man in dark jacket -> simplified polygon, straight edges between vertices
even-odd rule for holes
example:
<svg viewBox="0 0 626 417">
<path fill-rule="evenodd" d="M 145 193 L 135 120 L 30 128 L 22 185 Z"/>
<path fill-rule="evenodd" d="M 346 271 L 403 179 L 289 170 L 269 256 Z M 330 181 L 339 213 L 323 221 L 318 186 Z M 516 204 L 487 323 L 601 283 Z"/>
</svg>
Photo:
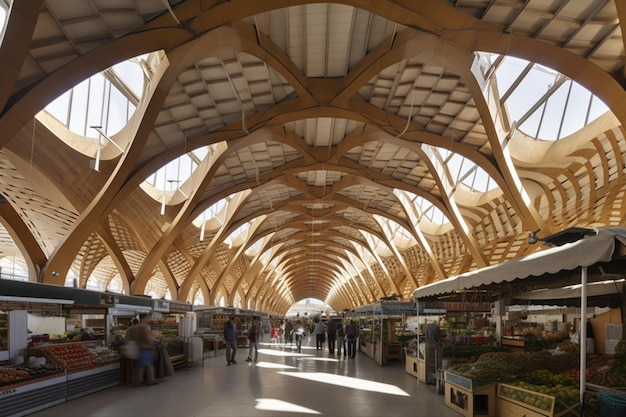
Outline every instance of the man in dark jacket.
<svg viewBox="0 0 626 417">
<path fill-rule="evenodd" d="M 356 343 L 359 333 L 359 329 L 357 325 L 355 320 L 351 320 L 345 327 L 345 334 L 347 339 L 348 355 L 349 358 L 355 358 L 356 352 Z"/>
<path fill-rule="evenodd" d="M 327 330 L 328 344 L 329 353 L 334 356 L 335 351 L 336 333 L 337 326 L 335 321 L 331 320 L 330 319 Z"/>
<path fill-rule="evenodd" d="M 237 351 L 237 338 L 236 325 L 233 316 L 230 316 L 228 321 L 224 322 L 224 341 L 226 349 L 226 353 L 227 365 L 236 364 L 235 356 Z"/>
</svg>

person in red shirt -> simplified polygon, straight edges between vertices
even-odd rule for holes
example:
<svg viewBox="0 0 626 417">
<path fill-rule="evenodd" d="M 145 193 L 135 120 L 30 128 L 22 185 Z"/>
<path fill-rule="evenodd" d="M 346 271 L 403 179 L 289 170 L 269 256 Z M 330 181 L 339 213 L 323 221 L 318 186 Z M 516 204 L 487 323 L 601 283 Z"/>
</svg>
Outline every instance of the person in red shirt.
<svg viewBox="0 0 626 417">
<path fill-rule="evenodd" d="M 279 330 L 277 327 L 273 327 L 271 331 L 271 341 L 274 343 L 278 343 L 279 334 Z"/>
</svg>

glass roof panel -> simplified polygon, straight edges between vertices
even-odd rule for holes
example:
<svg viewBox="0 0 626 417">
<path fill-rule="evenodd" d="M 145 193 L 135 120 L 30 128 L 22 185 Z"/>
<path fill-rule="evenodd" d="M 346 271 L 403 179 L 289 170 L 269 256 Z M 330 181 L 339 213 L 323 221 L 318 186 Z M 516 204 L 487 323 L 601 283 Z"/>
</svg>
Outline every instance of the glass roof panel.
<svg viewBox="0 0 626 417">
<path fill-rule="evenodd" d="M 497 87 L 501 95 L 508 90 L 525 69 L 529 62 L 510 56 L 506 56 L 499 67 L 501 70 L 496 78 Z M 491 54 L 493 58 L 494 61 L 499 55 Z"/>
<path fill-rule="evenodd" d="M 263 238 L 259 238 L 255 243 L 248 247 L 245 253 L 248 256 L 255 256 L 259 252 L 261 248 L 263 243 Z"/>
<path fill-rule="evenodd" d="M 231 247 L 240 245 L 247 237 L 250 229 L 250 223 L 246 222 L 233 231 L 229 236 L 224 239 L 224 243 Z"/>
<path fill-rule="evenodd" d="M 386 233 L 389 240 L 397 247 L 402 248 L 406 248 L 417 242 L 412 235 L 410 231 L 398 223 L 392 220 L 380 215 L 375 214 L 374 216 L 384 229 Z"/>
<path fill-rule="evenodd" d="M 6 1 L 7 0 L 0 0 L 0 34 L 1 32 L 4 36 L 4 30 L 8 20 L 7 18 L 8 16 L 8 11 L 9 7 Z"/>
<path fill-rule="evenodd" d="M 188 180 L 204 157 L 207 153 L 207 146 L 184 154 L 165 165 L 156 171 L 145 180 L 145 183 L 150 185 L 161 191 L 170 191 L 174 190 Z"/>
<path fill-rule="evenodd" d="M 27 265 L 24 258 L 18 255 L 12 255 L 10 256 L 5 256 L 0 259 L 0 278 L 4 279 L 8 279 L 22 281 L 29 281 L 29 273 Z"/>
<path fill-rule="evenodd" d="M 117 64 L 79 83 L 46 106 L 45 110 L 73 132 L 91 138 L 98 138 L 99 132 L 93 127 L 99 127 L 104 134 L 110 137 L 119 132 L 126 124 L 134 112 L 139 101 L 144 87 L 144 73 L 141 62 L 148 56 L 144 54 Z"/>
<path fill-rule="evenodd" d="M 432 203 L 424 198 L 420 196 L 415 195 L 414 203 L 418 208 L 420 212 L 420 217 L 425 217 L 434 224 L 441 225 L 448 223 L 450 223 L 444 213 Z"/>
<path fill-rule="evenodd" d="M 533 138 L 554 141 L 572 135 L 603 114 L 609 111 L 608 107 L 596 96 L 577 82 L 550 68 L 515 57 L 502 57 L 496 54 L 478 52 L 477 59 L 485 77 L 494 77 L 499 96 L 504 104 L 511 123 L 516 122 L 517 128 Z"/>
<path fill-rule="evenodd" d="M 450 152 L 448 157 L 444 160 L 444 164 L 449 171 L 452 183 L 455 185 L 463 184 L 469 191 L 480 192 L 485 192 L 497 187 L 497 183 L 479 166 L 474 163 L 470 160 L 458 154 Z"/>
</svg>

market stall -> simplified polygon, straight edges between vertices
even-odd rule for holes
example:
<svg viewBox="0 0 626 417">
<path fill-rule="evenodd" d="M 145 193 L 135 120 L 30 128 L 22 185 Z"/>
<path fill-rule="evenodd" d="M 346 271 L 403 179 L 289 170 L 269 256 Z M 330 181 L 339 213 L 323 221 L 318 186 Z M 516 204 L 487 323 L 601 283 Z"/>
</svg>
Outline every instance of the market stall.
<svg viewBox="0 0 626 417">
<path fill-rule="evenodd" d="M 407 316 L 415 314 L 415 305 L 411 302 L 394 301 L 390 300 L 379 302 L 356 308 L 355 311 L 361 319 L 360 339 L 359 344 L 361 352 L 372 358 L 378 365 L 386 365 L 389 361 L 402 359 L 403 345 L 407 340 L 405 335 L 410 334 L 410 338 L 416 337 L 407 330 Z"/>
<path fill-rule="evenodd" d="M 152 313 L 154 301 L 148 297 L 98 292 L 75 288 L 7 280 L 0 280 L 0 328 L 7 328 L 0 332 L 0 371 L 0 410 L 2 415 L 24 415 L 100 390 L 120 384 L 130 373 L 130 362 L 121 359 L 117 348 L 131 319 L 141 313 Z"/>
<path fill-rule="evenodd" d="M 195 333 L 205 341 L 204 346 L 207 348 L 212 347 L 217 349 L 222 347 L 223 339 L 223 326 L 230 316 L 234 316 L 237 333 L 237 341 L 238 347 L 247 347 L 248 343 L 247 332 L 254 318 L 260 319 L 264 317 L 264 313 L 255 311 L 231 307 L 220 307 L 212 306 L 210 307 L 196 307 L 194 310 L 197 317 L 197 328 Z M 214 343 L 206 343 L 207 340 Z"/>
<path fill-rule="evenodd" d="M 154 311 L 150 326 L 154 337 L 159 343 L 159 350 L 162 356 L 167 356 L 172 366 L 188 366 L 192 364 L 203 364 L 203 352 L 202 339 L 194 334 L 196 326 L 195 322 L 196 318 L 193 312 L 193 305 L 188 303 L 175 302 L 168 300 L 154 300 L 153 311 Z M 157 367 L 157 371 L 168 368 L 167 363 L 161 367 Z"/>
<path fill-rule="evenodd" d="M 455 296 L 468 291 L 490 292 L 501 297 L 505 294 L 512 298 L 513 294 L 542 289 L 560 288 L 575 284 L 580 284 L 580 320 L 583 324 L 587 318 L 587 291 L 589 282 L 613 280 L 618 276 L 623 276 L 626 264 L 625 259 L 626 229 L 621 228 L 601 229 L 589 229 L 571 228 L 542 240 L 553 245 L 551 248 L 493 266 L 473 271 L 418 288 L 414 293 L 413 298 L 418 305 L 423 301 L 431 301 L 441 295 Z M 586 388 L 586 349 L 580 349 L 580 358 L 579 403 L 582 404 Z M 586 326 L 580 326 L 580 340 L 586 340 Z"/>
</svg>

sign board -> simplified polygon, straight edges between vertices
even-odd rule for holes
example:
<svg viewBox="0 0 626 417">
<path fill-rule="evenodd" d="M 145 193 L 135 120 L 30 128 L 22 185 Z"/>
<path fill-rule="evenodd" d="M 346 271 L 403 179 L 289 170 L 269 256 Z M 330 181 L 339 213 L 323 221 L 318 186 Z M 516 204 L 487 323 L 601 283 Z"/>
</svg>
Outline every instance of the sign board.
<svg viewBox="0 0 626 417">
<path fill-rule="evenodd" d="M 99 296 L 99 304 L 102 305 L 107 306 L 111 306 L 111 307 L 115 305 L 117 301 L 116 298 L 117 298 L 115 294 L 104 293 L 100 293 Z"/>
<path fill-rule="evenodd" d="M 445 309 L 449 312 L 491 312 L 492 304 L 491 302 L 444 302 Z"/>
<path fill-rule="evenodd" d="M 169 304 L 169 308 L 170 312 L 181 312 L 179 313 L 192 312 L 193 310 L 193 304 L 177 302 L 170 301 Z"/>
<path fill-rule="evenodd" d="M 170 302 L 166 300 L 154 300 L 154 304 L 153 307 L 154 311 L 161 312 L 169 312 L 170 310 Z"/>
</svg>

